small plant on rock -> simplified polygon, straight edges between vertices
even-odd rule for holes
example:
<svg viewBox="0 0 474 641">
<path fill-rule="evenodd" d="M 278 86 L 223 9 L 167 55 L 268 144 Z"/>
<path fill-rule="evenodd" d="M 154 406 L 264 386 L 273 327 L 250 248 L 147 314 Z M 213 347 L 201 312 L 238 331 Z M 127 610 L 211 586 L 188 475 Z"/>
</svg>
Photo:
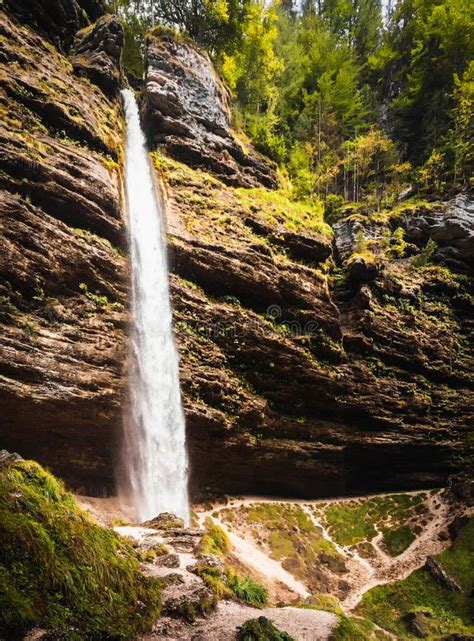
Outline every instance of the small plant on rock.
<svg viewBox="0 0 474 641">
<path fill-rule="evenodd" d="M 263 616 L 256 619 L 251 619 L 246 621 L 243 625 L 239 627 L 237 637 L 239 641 L 294 641 L 292 637 L 285 632 L 278 630 L 272 621 Z"/>
</svg>

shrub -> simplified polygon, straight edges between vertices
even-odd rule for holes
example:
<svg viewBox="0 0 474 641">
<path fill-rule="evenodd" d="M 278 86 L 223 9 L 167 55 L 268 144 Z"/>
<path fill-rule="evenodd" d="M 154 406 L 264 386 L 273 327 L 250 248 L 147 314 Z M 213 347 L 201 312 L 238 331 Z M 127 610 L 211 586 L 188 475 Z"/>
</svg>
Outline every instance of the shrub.
<svg viewBox="0 0 474 641">
<path fill-rule="evenodd" d="M 20 637 L 25 630 L 36 625 L 65 633 L 69 641 L 108 639 L 120 640 L 129 639 L 150 628 L 159 615 L 160 605 L 160 585 L 158 581 L 146 577 L 139 571 L 139 561 L 132 547 L 113 532 L 96 524 L 89 515 L 78 507 L 73 496 L 66 492 L 61 482 L 34 462 L 18 460 L 0 467 L 0 630 L 9 639 Z"/>
<path fill-rule="evenodd" d="M 240 600 L 258 607 L 264 606 L 267 602 L 268 598 L 268 590 L 263 586 L 256 582 L 249 576 L 242 577 L 230 570 L 228 572 L 228 583 L 229 587 L 235 596 Z"/>
<path fill-rule="evenodd" d="M 243 625 L 239 627 L 237 637 L 239 641 L 294 641 L 292 637 L 286 633 L 278 630 L 275 626 L 272 621 L 263 616 L 256 619 L 251 619 L 246 621 Z"/>
<path fill-rule="evenodd" d="M 412 258 L 412 264 L 417 267 L 421 267 L 427 265 L 432 259 L 433 255 L 437 248 L 437 244 L 434 240 L 430 238 L 427 242 L 425 246 L 417 255 Z"/>
<path fill-rule="evenodd" d="M 365 629 L 362 620 L 352 618 L 342 615 L 340 618 L 338 623 L 334 629 L 331 637 L 332 641 L 368 641 L 369 635 Z"/>
</svg>

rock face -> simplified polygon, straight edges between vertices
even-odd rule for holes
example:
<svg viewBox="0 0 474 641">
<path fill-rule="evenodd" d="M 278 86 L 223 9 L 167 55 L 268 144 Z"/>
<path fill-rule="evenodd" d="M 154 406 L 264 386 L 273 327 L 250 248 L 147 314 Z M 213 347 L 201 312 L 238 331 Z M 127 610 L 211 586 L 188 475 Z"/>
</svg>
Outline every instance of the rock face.
<svg viewBox="0 0 474 641">
<path fill-rule="evenodd" d="M 0 329 L 0 403 L 2 410 L 0 437 L 2 446 L 43 462 L 74 486 L 94 493 L 113 488 L 112 454 L 114 437 L 120 425 L 127 271 L 121 248 L 125 246 L 119 159 L 123 136 L 119 102 L 109 102 L 100 89 L 74 75 L 70 61 L 54 46 L 31 29 L 2 13 L 0 19 L 3 37 L 0 54 L 2 73 L 2 110 L 6 127 L 0 132 L 2 167 L 0 175 Z M 100 3 L 70 2 L 29 3 L 17 1 L 8 4 L 13 14 L 65 46 L 73 41 L 76 27 L 84 22 L 81 6 L 95 16 Z"/>
<path fill-rule="evenodd" d="M 68 50 L 72 43 L 76 32 L 91 21 L 96 20 L 105 13 L 105 5 L 103 0 L 4 0 L 3 5 L 12 17 L 18 18 L 19 22 L 29 25 L 36 32 L 46 37 L 64 52 Z"/>
<path fill-rule="evenodd" d="M 75 73 L 88 78 L 102 89 L 107 96 L 116 97 L 121 85 L 122 78 L 120 58 L 123 41 L 123 29 L 116 16 L 103 16 L 94 24 L 77 33 L 72 50 L 72 62 Z"/>
<path fill-rule="evenodd" d="M 192 166 L 206 168 L 216 174 L 227 184 L 247 187 L 262 184 L 268 187 L 276 187 L 276 176 L 272 164 L 253 150 L 246 151 L 231 130 L 231 113 L 229 92 L 218 77 L 208 56 L 194 46 L 169 35 L 163 34 L 159 36 L 149 36 L 147 43 L 146 68 L 146 82 L 141 112 L 151 143 L 165 149 L 171 156 Z"/>
<path fill-rule="evenodd" d="M 167 189 L 173 296 L 192 472 L 191 488 L 198 497 L 210 492 L 245 493 L 307 497 L 442 485 L 451 474 L 468 463 L 464 441 L 468 423 L 466 412 L 473 391 L 467 338 L 469 330 L 466 283 L 450 272 L 434 266 L 417 270 L 405 259 L 377 258 L 370 284 L 352 280 L 349 256 L 339 262 L 343 277 L 333 278 L 316 251 L 311 266 L 302 255 L 295 259 L 285 241 L 284 223 L 277 206 L 251 190 L 247 193 L 226 186 L 209 175 L 170 161 L 156 160 Z M 326 237 L 326 246 L 330 252 L 330 237 Z"/>
<path fill-rule="evenodd" d="M 172 289 L 194 497 L 226 492 L 310 497 L 442 485 L 470 463 L 464 444 L 472 411 L 471 293 L 465 274 L 471 250 L 470 203 L 463 199 L 412 216 L 374 222 L 365 215 L 349 216 L 335 226 L 335 238 L 313 209 L 261 186 L 276 187 L 274 168 L 249 147 L 244 150 L 230 127 L 229 97 L 206 56 L 191 44 L 156 35 L 148 39 L 147 80 L 141 109 L 148 138 L 159 150 L 151 154 L 166 197 Z M 127 273 L 121 175 L 123 125 L 118 97 L 121 32 L 114 18 L 101 18 L 92 27 L 70 7 L 82 6 L 89 17 L 99 17 L 96 1 L 40 4 L 8 0 L 9 16 L 1 14 L 2 107 L 6 128 L 1 133 L 0 354 L 1 446 L 42 462 L 84 494 L 113 491 L 113 449 L 120 429 L 124 380 Z M 410 259 L 433 237 L 439 245 L 433 260 L 451 261 L 417 267 Z M 404 228 L 410 251 L 397 252 L 387 239 L 397 225 Z"/>
<path fill-rule="evenodd" d="M 425 246 L 430 238 L 437 243 L 436 256 L 454 269 L 460 271 L 472 272 L 474 263 L 474 200 L 467 195 L 461 194 L 449 202 L 448 206 L 428 211 L 422 209 L 413 216 L 408 216 L 401 222 L 406 230 L 407 239 L 420 247 Z"/>
</svg>

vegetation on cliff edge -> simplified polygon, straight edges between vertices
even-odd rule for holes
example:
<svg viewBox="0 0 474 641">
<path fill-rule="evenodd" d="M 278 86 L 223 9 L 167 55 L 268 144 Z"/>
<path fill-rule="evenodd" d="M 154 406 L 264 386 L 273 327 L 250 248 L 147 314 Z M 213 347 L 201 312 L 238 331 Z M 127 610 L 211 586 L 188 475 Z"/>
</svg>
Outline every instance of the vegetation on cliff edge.
<svg viewBox="0 0 474 641">
<path fill-rule="evenodd" d="M 35 625 L 61 632 L 71 641 L 103 639 L 116 640 L 129 639 L 150 628 L 160 613 L 160 583 L 141 574 L 137 555 L 131 547 L 111 530 L 101 527 L 85 512 L 78 507 L 73 496 L 64 490 L 64 485 L 34 461 L 17 460 L 0 468 L 0 539 L 2 543 L 0 551 L 0 633 L 11 639 L 20 638 L 25 630 Z"/>
</svg>

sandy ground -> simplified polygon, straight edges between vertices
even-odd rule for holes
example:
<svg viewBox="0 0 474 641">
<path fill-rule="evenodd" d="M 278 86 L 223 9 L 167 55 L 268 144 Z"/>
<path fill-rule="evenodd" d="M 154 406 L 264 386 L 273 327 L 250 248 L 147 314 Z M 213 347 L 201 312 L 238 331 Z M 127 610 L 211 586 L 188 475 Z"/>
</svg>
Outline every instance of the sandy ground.
<svg viewBox="0 0 474 641">
<path fill-rule="evenodd" d="M 247 620 L 264 616 L 270 619 L 281 631 L 285 631 L 297 641 L 328 641 L 338 618 L 329 612 L 291 607 L 258 609 L 229 601 L 220 602 L 215 612 L 206 619 L 191 625 L 181 624 L 175 621 L 167 620 L 162 623 L 155 633 L 141 637 L 141 641 L 156 641 L 160 639 L 167 639 L 171 641 L 230 641 L 236 639 L 237 628 Z"/>
</svg>

